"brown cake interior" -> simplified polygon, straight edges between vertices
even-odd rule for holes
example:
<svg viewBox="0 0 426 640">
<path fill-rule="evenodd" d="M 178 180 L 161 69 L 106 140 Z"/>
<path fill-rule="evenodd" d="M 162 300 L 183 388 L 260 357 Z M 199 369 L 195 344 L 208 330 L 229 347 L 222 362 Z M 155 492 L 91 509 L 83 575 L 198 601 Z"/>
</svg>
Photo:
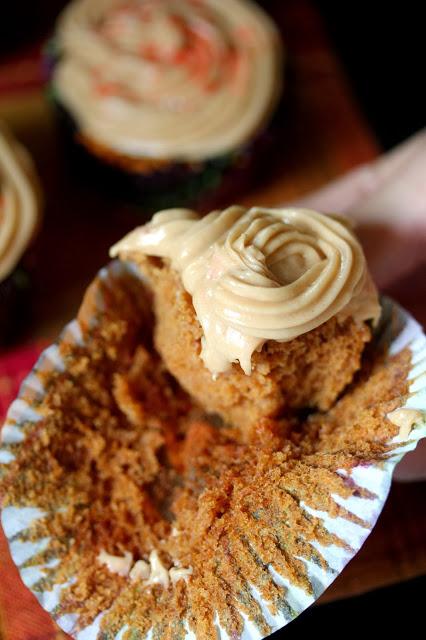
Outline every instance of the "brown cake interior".
<svg viewBox="0 0 426 640">
<path fill-rule="evenodd" d="M 342 470 L 381 459 L 389 452 L 388 440 L 398 431 L 385 415 L 402 404 L 410 361 L 409 351 L 390 358 L 378 352 L 364 363 L 356 382 L 327 414 L 259 421 L 257 428 L 224 428 L 211 423 L 170 375 L 152 345 L 152 325 L 146 288 L 135 277 L 125 276 L 112 281 L 98 279 L 88 292 L 80 316 L 85 344 L 78 345 L 63 341 L 60 347 L 66 370 L 38 373 L 47 393 L 38 410 L 45 416 L 23 446 L 15 445 L 12 472 L 1 488 L 6 504 L 35 505 L 49 513 L 48 518 L 38 520 L 27 535 L 31 540 L 50 535 L 52 543 L 30 561 L 35 565 L 43 564 L 53 557 L 61 559 L 59 569 L 52 568 L 36 588 L 42 589 L 75 577 L 74 583 L 64 590 L 58 616 L 68 612 L 80 614 L 79 626 L 90 623 L 102 610 L 111 609 L 102 622 L 106 638 L 112 638 L 127 623 L 135 639 L 153 628 L 155 638 L 184 640 L 184 619 L 200 640 L 215 638 L 215 616 L 231 638 L 239 638 L 243 627 L 242 610 L 265 635 L 271 630 L 250 588 L 254 586 L 273 612 L 282 611 L 288 619 L 295 615 L 287 598 L 287 589 L 272 579 L 269 567 L 314 595 L 315 587 L 309 580 L 303 557 L 327 569 L 327 563 L 314 544 L 345 546 L 344 542 L 326 530 L 321 520 L 307 513 L 301 504 L 364 524 L 337 504 L 330 495 L 371 497 L 366 490 L 345 479 Z M 97 559 L 101 550 L 119 556 L 131 551 L 134 561 L 145 560 L 156 550 L 166 571 L 175 566 L 192 570 L 190 579 L 153 585 L 114 574 Z M 35 402 L 28 388 L 26 402 Z"/>
<path fill-rule="evenodd" d="M 357 323 L 350 318 L 343 320 L 334 317 L 317 328 L 288 342 L 267 341 L 260 352 L 255 352 L 252 357 L 252 372 L 250 376 L 246 375 L 238 364 L 232 365 L 232 370 L 219 375 L 215 380 L 200 358 L 202 330 L 193 307 L 191 297 L 184 289 L 179 276 L 166 262 L 158 258 L 138 255 L 136 259 L 139 267 L 152 284 L 155 314 L 155 344 L 167 368 L 192 397 L 196 399 L 207 411 L 219 414 L 227 423 L 252 427 L 262 418 L 288 414 L 291 410 L 311 408 L 326 410 L 330 408 L 358 370 L 365 345 L 371 338 L 371 331 L 367 323 Z"/>
</svg>

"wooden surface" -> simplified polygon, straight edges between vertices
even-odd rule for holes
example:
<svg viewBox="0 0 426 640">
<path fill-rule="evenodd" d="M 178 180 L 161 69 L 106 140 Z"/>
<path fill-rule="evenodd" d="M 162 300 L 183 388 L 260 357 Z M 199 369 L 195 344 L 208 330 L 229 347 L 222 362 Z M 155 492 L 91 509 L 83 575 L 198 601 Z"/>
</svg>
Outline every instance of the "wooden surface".
<svg viewBox="0 0 426 640">
<path fill-rule="evenodd" d="M 73 317 L 85 288 L 95 273 L 108 259 L 107 248 L 138 221 L 135 212 L 109 200 L 101 193 L 82 188 L 68 176 L 51 111 L 36 81 L 19 84 L 19 93 L 0 97 L 0 116 L 7 120 L 32 153 L 39 168 L 46 197 L 44 226 L 34 251 L 34 308 L 26 339 L 54 337 L 65 323 Z M 249 189 L 240 203 L 274 205 L 299 197 L 358 164 L 372 159 L 379 152 L 376 143 L 359 111 L 336 59 L 328 44 L 318 17 L 306 1 L 278 2 L 274 13 L 283 31 L 288 50 L 287 105 L 279 154 L 266 181 Z M 426 572 L 426 483 L 413 485 L 395 485 L 379 523 L 362 550 L 324 596 L 323 601 L 345 597 L 421 574 Z M 51 640 L 57 634 L 47 615 L 40 608 L 31 594 L 23 587 L 11 562 L 4 539 L 0 535 L 0 638 L 2 625 L 5 640 Z M 418 296 L 410 283 L 401 290 L 402 300 L 409 307 L 419 307 Z M 5 85 L 4 79 L 10 67 L 0 65 L 0 88 Z M 425 304 L 418 311 L 424 315 Z"/>
</svg>

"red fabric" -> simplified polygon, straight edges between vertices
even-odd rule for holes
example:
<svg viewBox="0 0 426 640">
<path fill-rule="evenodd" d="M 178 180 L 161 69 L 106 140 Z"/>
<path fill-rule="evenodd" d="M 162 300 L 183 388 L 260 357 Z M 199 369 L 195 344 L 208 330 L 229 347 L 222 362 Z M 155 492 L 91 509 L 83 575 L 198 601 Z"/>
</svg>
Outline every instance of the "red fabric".
<svg viewBox="0 0 426 640">
<path fill-rule="evenodd" d="M 3 423 L 7 410 L 10 404 L 17 395 L 22 382 L 35 363 L 42 350 L 42 344 L 31 344 L 13 351 L 0 353 L 0 424 Z"/>
<path fill-rule="evenodd" d="M 42 64 L 42 45 L 37 44 L 20 53 L 3 59 L 0 66 L 0 95 L 15 95 L 21 92 L 27 91 L 39 88 L 44 83 L 44 74 Z"/>
</svg>

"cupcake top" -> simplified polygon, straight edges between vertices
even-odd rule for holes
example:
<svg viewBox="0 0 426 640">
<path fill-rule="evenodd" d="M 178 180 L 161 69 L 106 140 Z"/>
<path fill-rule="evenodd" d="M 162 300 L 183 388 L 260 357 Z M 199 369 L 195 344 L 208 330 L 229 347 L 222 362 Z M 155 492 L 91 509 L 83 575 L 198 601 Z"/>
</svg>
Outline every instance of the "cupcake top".
<svg viewBox="0 0 426 640">
<path fill-rule="evenodd" d="M 141 156 L 188 161 L 201 160 L 226 154 L 244 145 L 264 126 L 276 103 L 281 89 L 281 48 L 279 35 L 273 23 L 261 8 L 248 0 L 75 0 L 64 12 L 59 22 L 57 35 L 60 58 L 54 73 L 54 83 L 59 99 L 71 113 L 84 135 L 118 152 L 133 157 Z"/>
<path fill-rule="evenodd" d="M 309 210 L 295 208 L 277 209 L 232 207 L 222 211 L 214 211 L 202 219 L 196 212 L 186 209 L 174 209 L 157 213 L 149 223 L 135 230 L 112 248 L 110 255 L 136 259 L 140 254 L 166 258 L 181 277 L 183 285 L 192 297 L 194 308 L 204 334 L 201 357 L 208 369 L 215 375 L 229 369 L 234 362 L 239 362 L 245 373 L 250 375 L 252 354 L 268 340 L 288 341 L 317 327 L 334 316 L 353 317 L 355 321 L 377 320 L 381 314 L 378 296 L 369 274 L 362 248 L 349 226 L 348 221 Z"/>
<path fill-rule="evenodd" d="M 38 182 L 32 160 L 27 152 L 12 136 L 5 126 L 0 121 L 0 282 L 6 279 L 15 268 L 32 239 L 37 228 L 40 218 L 40 202 Z"/>
</svg>

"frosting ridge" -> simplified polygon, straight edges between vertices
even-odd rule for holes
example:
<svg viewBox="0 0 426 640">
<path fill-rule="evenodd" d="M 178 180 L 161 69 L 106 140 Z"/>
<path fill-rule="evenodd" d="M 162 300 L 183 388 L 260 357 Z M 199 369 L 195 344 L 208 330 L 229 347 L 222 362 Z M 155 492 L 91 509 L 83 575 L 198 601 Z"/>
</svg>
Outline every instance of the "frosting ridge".
<svg viewBox="0 0 426 640">
<path fill-rule="evenodd" d="M 57 38 L 61 56 L 56 66 L 53 80 L 60 98 L 76 119 L 83 134 L 117 151 L 128 155 L 181 160 L 200 160 L 228 153 L 243 145 L 262 128 L 276 104 L 281 88 L 281 47 L 279 35 L 271 20 L 260 7 L 247 0 L 75 0 L 63 13 L 58 25 Z"/>
<path fill-rule="evenodd" d="M 31 158 L 24 148 L 14 139 L 4 125 L 0 122 L 0 282 L 7 278 L 17 265 L 32 239 L 38 225 L 40 212 L 39 201 L 39 190 L 34 168 Z"/>
<path fill-rule="evenodd" d="M 352 231 L 341 219 L 309 210 L 296 208 L 274 209 L 255 207 L 248 209 L 234 205 L 223 211 L 214 211 L 201 219 L 196 212 L 186 209 L 173 209 L 156 214 L 150 223 L 133 231 L 111 250 L 111 255 L 132 259 L 141 254 L 157 256 L 170 260 L 171 267 L 180 273 L 184 288 L 191 294 L 195 311 L 204 333 L 201 358 L 214 375 L 227 370 L 233 362 L 238 362 L 247 375 L 251 370 L 251 355 L 268 340 L 288 341 L 317 327 L 336 315 L 343 317 L 352 316 L 356 321 L 375 320 L 381 315 L 377 293 L 369 275 L 362 248 Z"/>
</svg>

